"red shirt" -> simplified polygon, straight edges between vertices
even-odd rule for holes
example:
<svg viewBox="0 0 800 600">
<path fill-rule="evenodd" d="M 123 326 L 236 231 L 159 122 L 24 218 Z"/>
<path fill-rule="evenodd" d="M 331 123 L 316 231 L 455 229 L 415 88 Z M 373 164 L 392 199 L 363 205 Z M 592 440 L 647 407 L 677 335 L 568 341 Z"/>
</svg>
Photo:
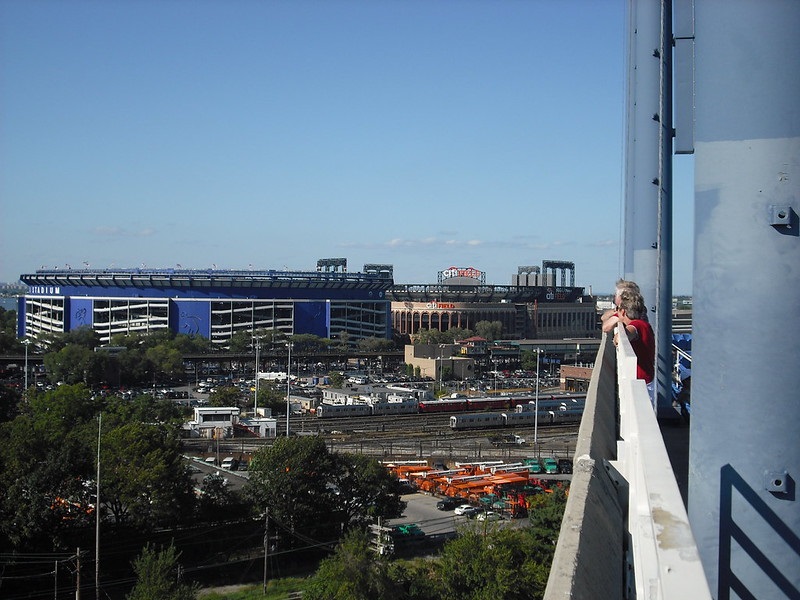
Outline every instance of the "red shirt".
<svg viewBox="0 0 800 600">
<path fill-rule="evenodd" d="M 638 334 L 636 339 L 631 340 L 631 345 L 637 357 L 637 379 L 643 379 L 647 383 L 653 382 L 655 371 L 655 339 L 653 331 L 649 323 L 642 320 L 635 319 L 630 321 L 630 325 L 636 328 Z"/>
</svg>

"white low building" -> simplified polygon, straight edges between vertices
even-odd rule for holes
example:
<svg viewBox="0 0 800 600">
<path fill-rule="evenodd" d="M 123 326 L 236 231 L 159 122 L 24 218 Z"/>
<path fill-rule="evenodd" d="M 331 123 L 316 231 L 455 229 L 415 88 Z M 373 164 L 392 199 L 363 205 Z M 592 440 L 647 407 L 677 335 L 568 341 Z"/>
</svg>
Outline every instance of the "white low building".
<svg viewBox="0 0 800 600">
<path fill-rule="evenodd" d="M 250 436 L 266 438 L 276 438 L 277 426 L 276 419 L 269 417 L 241 418 L 239 407 L 194 407 L 194 420 L 186 423 L 184 427 L 190 437 L 195 438 L 220 439 L 230 438 L 236 435 Z"/>
</svg>

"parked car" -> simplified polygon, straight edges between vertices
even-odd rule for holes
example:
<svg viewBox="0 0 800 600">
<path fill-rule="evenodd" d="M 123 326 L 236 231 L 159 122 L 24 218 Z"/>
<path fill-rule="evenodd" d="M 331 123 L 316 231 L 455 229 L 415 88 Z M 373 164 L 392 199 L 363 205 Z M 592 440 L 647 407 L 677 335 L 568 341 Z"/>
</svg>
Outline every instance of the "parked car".
<svg viewBox="0 0 800 600">
<path fill-rule="evenodd" d="M 571 460 L 567 459 L 558 459 L 558 468 L 560 473 L 565 474 L 573 474 L 573 464 Z"/>
<path fill-rule="evenodd" d="M 436 506 L 438 510 L 453 510 L 464 502 L 455 498 L 448 497 L 443 499 L 438 502 Z"/>
<path fill-rule="evenodd" d="M 465 516 L 469 518 L 472 518 L 482 511 L 480 508 L 467 504 L 464 504 L 455 508 L 454 514 L 461 516 Z"/>
<path fill-rule="evenodd" d="M 487 521 L 492 522 L 502 520 L 503 516 L 499 513 L 492 511 L 488 511 L 486 512 L 482 512 L 477 515 L 477 521 Z"/>
</svg>

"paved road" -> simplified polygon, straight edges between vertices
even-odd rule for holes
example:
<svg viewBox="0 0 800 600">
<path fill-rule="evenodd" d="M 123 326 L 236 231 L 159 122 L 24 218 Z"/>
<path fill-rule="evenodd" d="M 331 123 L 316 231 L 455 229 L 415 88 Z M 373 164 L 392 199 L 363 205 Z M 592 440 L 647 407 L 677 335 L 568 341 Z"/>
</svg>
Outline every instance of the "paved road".
<svg viewBox="0 0 800 600">
<path fill-rule="evenodd" d="M 229 484 L 233 490 L 239 490 L 243 487 L 247 480 L 248 476 L 247 472 L 233 471 L 228 470 L 212 465 L 193 457 L 186 457 L 192 467 L 194 467 L 200 471 L 195 473 L 194 472 L 193 477 L 196 487 L 200 489 L 205 476 L 216 473 L 228 480 Z"/>
</svg>

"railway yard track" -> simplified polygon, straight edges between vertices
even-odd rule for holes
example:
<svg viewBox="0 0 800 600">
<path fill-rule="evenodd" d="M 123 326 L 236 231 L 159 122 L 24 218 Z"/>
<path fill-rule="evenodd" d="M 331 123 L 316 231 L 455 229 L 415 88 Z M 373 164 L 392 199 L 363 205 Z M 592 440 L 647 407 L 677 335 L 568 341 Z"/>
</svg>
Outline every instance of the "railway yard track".
<svg viewBox="0 0 800 600">
<path fill-rule="evenodd" d="M 290 420 L 290 429 L 293 435 L 320 435 L 332 451 L 352 452 L 375 456 L 385 460 L 429 460 L 433 462 L 464 462 L 482 459 L 511 459 L 542 455 L 568 458 L 574 450 L 579 425 L 575 423 L 567 424 L 540 424 L 537 430 L 533 425 L 501 429 L 493 428 L 456 431 L 449 427 L 450 413 L 421 415 L 415 414 L 365 418 L 353 417 L 331 418 L 323 420 L 310 416 L 293 416 Z M 219 452 L 230 454 L 249 454 L 273 442 L 268 439 L 234 438 L 219 441 Z M 186 450 L 199 453 L 213 452 L 217 450 L 216 440 L 184 440 Z M 496 445 L 490 440 L 499 433 L 515 434 L 525 439 L 523 444 Z M 278 433 L 285 431 L 287 421 L 279 416 L 277 426 Z"/>
</svg>

